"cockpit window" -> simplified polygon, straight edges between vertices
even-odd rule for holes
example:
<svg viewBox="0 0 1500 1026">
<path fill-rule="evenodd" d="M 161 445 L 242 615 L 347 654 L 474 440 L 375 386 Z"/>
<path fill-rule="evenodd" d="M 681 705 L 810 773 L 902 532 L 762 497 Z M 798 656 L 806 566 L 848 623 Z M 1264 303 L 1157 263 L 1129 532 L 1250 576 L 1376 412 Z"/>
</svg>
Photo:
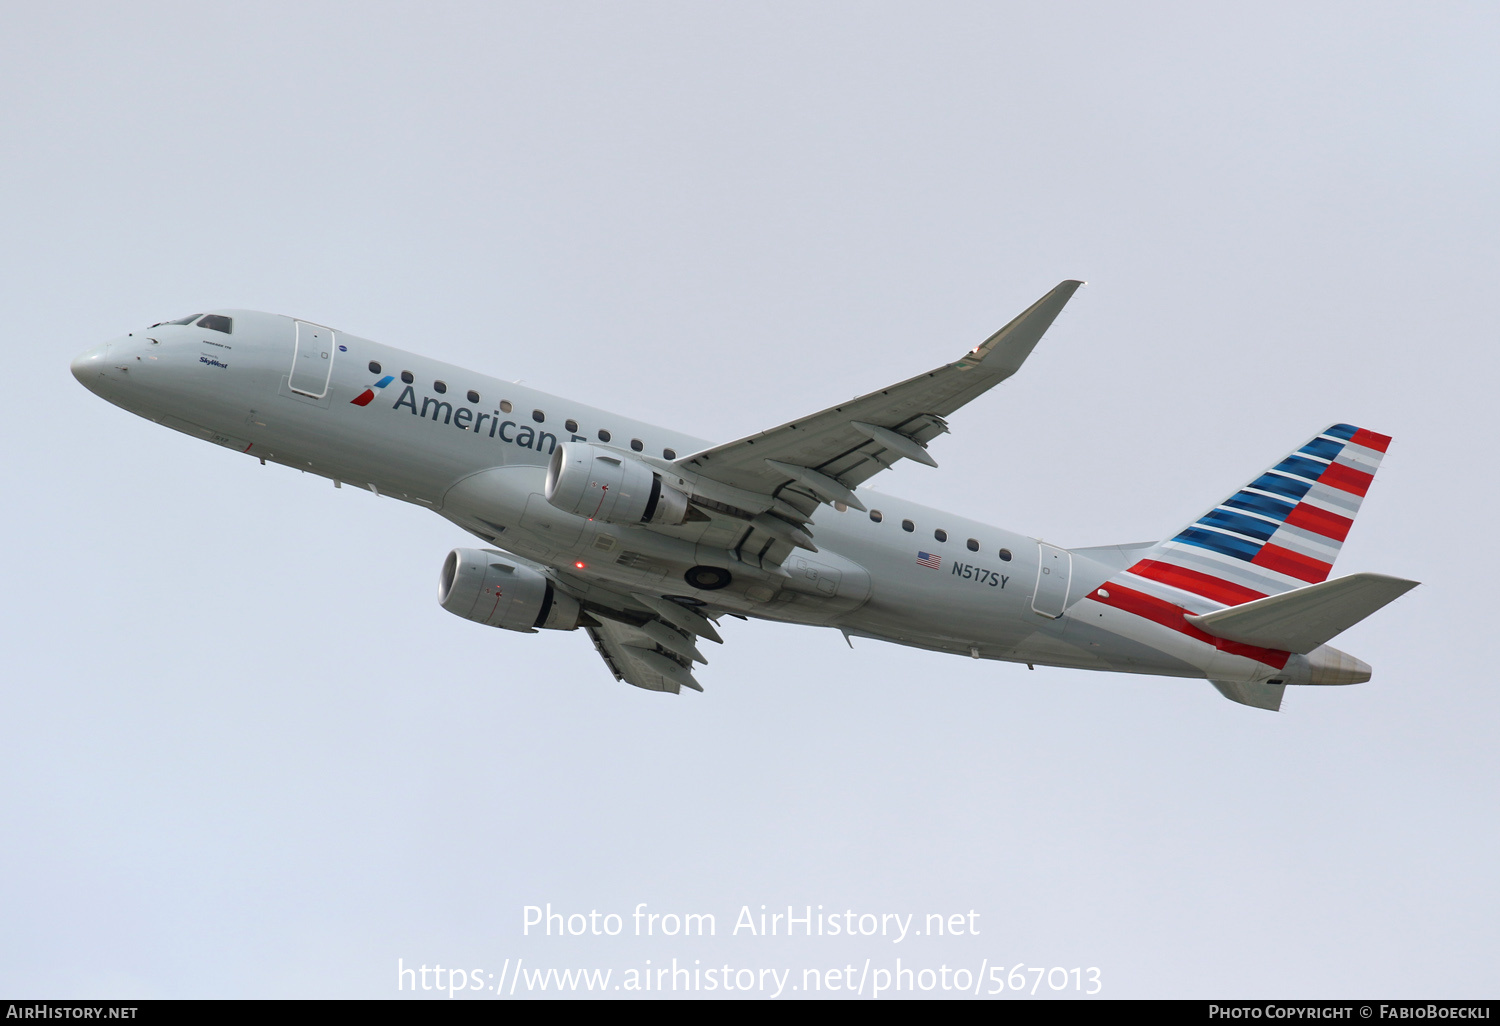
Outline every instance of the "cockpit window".
<svg viewBox="0 0 1500 1026">
<path fill-rule="evenodd" d="M 232 318 L 221 315 L 208 314 L 204 316 L 197 322 L 197 326 L 226 333 L 232 333 Z"/>
<path fill-rule="evenodd" d="M 153 327 L 159 327 L 165 325 L 186 325 L 191 323 L 202 315 L 196 312 L 195 314 L 177 319 L 159 322 L 150 326 Z"/>
</svg>

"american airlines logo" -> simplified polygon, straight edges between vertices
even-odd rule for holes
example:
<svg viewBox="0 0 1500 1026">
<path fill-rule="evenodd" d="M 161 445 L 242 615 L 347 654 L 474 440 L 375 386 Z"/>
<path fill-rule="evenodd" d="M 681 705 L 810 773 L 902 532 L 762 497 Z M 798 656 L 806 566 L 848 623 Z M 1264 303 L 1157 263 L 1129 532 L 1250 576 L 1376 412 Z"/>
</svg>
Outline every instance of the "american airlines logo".
<svg viewBox="0 0 1500 1026">
<path fill-rule="evenodd" d="M 406 409 L 414 416 L 451 426 L 467 432 L 484 435 L 511 444 L 549 454 L 555 449 L 559 439 L 554 433 L 506 419 L 501 420 L 500 411 L 484 412 L 461 405 L 456 408 L 450 401 L 429 396 L 422 396 L 419 403 L 414 387 L 408 383 L 392 406 L 393 410 Z M 349 402 L 355 406 L 367 406 L 376 398 L 377 391 L 385 388 L 395 379 L 387 374 Z M 586 440 L 580 435 L 570 435 L 573 442 Z"/>
<path fill-rule="evenodd" d="M 351 401 L 352 405 L 367 406 L 375 397 L 375 389 L 383 389 L 393 381 L 394 377 L 390 375 L 386 375 L 372 385 Z"/>
</svg>

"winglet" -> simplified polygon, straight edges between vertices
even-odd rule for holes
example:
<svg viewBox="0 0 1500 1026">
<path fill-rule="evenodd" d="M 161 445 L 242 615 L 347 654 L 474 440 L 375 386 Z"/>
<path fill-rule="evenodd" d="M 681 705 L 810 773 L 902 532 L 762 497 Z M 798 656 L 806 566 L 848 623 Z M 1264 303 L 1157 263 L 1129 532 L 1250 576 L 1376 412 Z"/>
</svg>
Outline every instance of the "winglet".
<svg viewBox="0 0 1500 1026">
<path fill-rule="evenodd" d="M 969 369 L 982 364 L 986 370 L 994 370 L 1007 377 L 1016 372 L 1077 290 L 1084 282 L 1077 280 L 1068 280 L 1061 283 L 956 363 L 960 369 Z"/>
</svg>

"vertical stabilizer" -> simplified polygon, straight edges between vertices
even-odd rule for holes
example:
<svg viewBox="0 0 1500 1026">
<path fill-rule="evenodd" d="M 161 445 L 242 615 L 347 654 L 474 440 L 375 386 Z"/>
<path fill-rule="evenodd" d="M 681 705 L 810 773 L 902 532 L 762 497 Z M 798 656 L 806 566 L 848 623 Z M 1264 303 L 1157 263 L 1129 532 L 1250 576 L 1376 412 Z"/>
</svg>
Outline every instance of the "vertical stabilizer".
<svg viewBox="0 0 1500 1026">
<path fill-rule="evenodd" d="M 1217 604 L 1233 606 L 1286 592 L 1326 580 L 1391 439 L 1387 436 L 1346 424 L 1333 424 L 1167 540 L 1160 543 L 1129 568 L 1129 574 Z"/>
</svg>

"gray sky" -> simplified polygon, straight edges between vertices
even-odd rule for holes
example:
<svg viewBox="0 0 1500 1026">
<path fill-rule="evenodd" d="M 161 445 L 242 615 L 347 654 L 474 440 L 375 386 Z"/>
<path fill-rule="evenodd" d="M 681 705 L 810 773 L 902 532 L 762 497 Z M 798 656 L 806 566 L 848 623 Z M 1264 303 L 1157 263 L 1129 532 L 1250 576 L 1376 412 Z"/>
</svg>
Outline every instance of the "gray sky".
<svg viewBox="0 0 1500 1026">
<path fill-rule="evenodd" d="M 758 967 L 1099 966 L 1106 997 L 1493 996 L 1497 988 L 1495 677 L 1493 673 L 1497 217 L 1496 10 L 1491 4 L 811 5 L 179 4 L 10 5 L 0 52 L 0 288 L 12 389 L 0 412 L 6 478 L 0 772 L 0 993 L 33 996 L 395 996 L 396 961 L 500 970 L 502 962 L 623 969 L 671 961 Z M 142 324 L 218 305 L 286 312 L 706 437 L 727 440 L 950 361 L 1066 277 L 1090 281 L 1019 375 L 957 416 L 935 450 L 942 470 L 903 466 L 880 488 L 1070 546 L 1149 540 L 1172 531 L 1331 421 L 1346 420 L 1396 437 L 1337 569 L 1408 575 L 1425 586 L 1340 638 L 1376 675 L 1355 689 L 1292 689 L 1279 716 L 1231 705 L 1204 683 L 979 663 L 773 624 L 728 622 L 698 695 L 667 698 L 613 683 L 582 634 L 509 635 L 444 614 L 433 598 L 442 555 L 466 538 L 431 513 L 240 457 L 132 417 L 80 389 L 66 368 L 75 352 Z M 977 910 L 981 936 L 906 940 L 731 937 L 736 912 L 763 904 L 901 914 Z M 715 938 L 522 938 L 521 907 L 549 902 L 561 910 L 713 912 Z"/>
</svg>

